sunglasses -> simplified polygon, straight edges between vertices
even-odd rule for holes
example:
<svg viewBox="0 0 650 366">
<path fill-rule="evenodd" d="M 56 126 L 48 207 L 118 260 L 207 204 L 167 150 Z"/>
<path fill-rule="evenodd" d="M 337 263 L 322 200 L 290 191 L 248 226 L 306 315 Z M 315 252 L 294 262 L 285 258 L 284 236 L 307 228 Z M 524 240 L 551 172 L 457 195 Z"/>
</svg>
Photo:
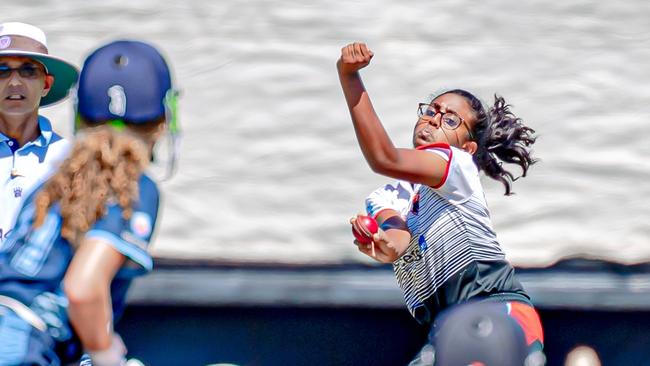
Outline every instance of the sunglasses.
<svg viewBox="0 0 650 366">
<path fill-rule="evenodd" d="M 46 73 L 42 69 L 32 64 L 23 64 L 17 68 L 12 68 L 6 65 L 0 65 L 0 79 L 5 79 L 9 78 L 13 71 L 17 71 L 20 76 L 24 78 L 32 79 L 38 77 L 42 73 Z"/>
</svg>

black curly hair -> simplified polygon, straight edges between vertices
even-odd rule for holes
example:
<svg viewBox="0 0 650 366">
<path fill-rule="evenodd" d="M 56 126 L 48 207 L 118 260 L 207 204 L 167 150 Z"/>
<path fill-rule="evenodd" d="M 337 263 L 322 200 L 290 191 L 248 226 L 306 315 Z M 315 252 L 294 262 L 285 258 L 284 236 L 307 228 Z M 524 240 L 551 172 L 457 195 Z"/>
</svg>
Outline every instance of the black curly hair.
<svg viewBox="0 0 650 366">
<path fill-rule="evenodd" d="M 515 116 L 510 110 L 510 105 L 500 96 L 494 94 L 494 103 L 487 112 L 480 100 L 470 92 L 462 89 L 453 89 L 442 93 L 437 96 L 451 93 L 464 97 L 469 103 L 476 114 L 477 120 L 474 125 L 473 132 L 478 147 L 473 159 L 478 168 L 491 178 L 501 182 L 505 187 L 505 195 L 512 195 L 511 187 L 513 182 L 519 178 L 503 167 L 503 163 L 520 165 L 522 172 L 521 177 L 525 177 L 530 166 L 539 161 L 531 156 L 531 146 L 536 141 L 535 130 L 523 124 L 522 119 Z"/>
</svg>

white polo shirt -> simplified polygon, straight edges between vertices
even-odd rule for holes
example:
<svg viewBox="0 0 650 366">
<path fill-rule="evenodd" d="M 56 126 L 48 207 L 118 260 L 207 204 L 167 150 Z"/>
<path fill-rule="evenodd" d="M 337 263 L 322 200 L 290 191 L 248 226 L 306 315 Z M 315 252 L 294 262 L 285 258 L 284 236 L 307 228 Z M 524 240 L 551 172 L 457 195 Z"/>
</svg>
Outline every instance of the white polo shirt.
<svg viewBox="0 0 650 366">
<path fill-rule="evenodd" d="M 40 115 L 38 119 L 40 135 L 34 140 L 15 150 L 16 141 L 0 133 L 0 250 L 13 226 L 24 199 L 36 188 L 53 174 L 61 162 L 66 158 L 71 145 L 59 135 L 53 132 L 50 120 Z"/>
</svg>

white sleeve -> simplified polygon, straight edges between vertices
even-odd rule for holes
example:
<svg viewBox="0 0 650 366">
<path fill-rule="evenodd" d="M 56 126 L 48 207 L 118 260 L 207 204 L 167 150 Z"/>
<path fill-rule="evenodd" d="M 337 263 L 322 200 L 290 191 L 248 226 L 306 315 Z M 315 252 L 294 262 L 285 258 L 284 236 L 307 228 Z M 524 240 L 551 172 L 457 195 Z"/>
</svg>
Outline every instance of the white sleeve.
<svg viewBox="0 0 650 366">
<path fill-rule="evenodd" d="M 472 155 L 463 150 L 453 147 L 451 147 L 445 151 L 438 149 L 431 151 L 440 154 L 442 151 L 448 156 L 448 164 L 446 173 L 442 180 L 437 186 L 433 187 L 437 193 L 451 202 L 457 204 L 464 202 L 470 198 L 477 190 L 482 190 L 480 182 L 478 169 L 473 161 Z"/>
<path fill-rule="evenodd" d="M 410 209 L 412 198 L 414 195 L 414 187 L 409 183 L 401 181 L 397 181 L 396 183 L 388 184 L 373 191 L 366 199 L 366 211 L 371 217 L 375 217 L 383 210 L 390 209 L 398 211 L 404 218 Z"/>
</svg>

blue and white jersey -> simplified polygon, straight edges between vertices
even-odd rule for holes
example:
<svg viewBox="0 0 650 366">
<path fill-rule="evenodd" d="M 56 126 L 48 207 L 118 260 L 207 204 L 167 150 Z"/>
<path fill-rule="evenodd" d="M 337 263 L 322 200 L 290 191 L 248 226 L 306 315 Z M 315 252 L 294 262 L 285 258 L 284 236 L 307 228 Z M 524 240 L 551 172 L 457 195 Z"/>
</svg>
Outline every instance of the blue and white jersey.
<svg viewBox="0 0 650 366">
<path fill-rule="evenodd" d="M 62 161 L 67 157 L 70 147 L 69 142 L 54 132 L 49 119 L 39 115 L 38 124 L 41 133 L 36 139 L 18 148 L 16 141 L 0 133 L 0 246 L 5 241 L 14 225 L 15 220 L 25 198 L 43 182 L 49 178 L 56 170 Z"/>
<path fill-rule="evenodd" d="M 62 223 L 59 204 L 54 205 L 48 213 L 42 225 L 36 229 L 32 228 L 35 210 L 34 201 L 36 192 L 27 199 L 23 208 L 20 212 L 14 231 L 0 248 L 0 295 L 9 296 L 32 308 L 48 325 L 48 329 L 54 338 L 61 341 L 70 337 L 72 331 L 67 319 L 65 309 L 67 302 L 64 295 L 62 281 L 75 251 L 66 239 L 61 237 L 61 227 Z M 156 222 L 159 204 L 159 192 L 155 183 L 144 174 L 139 181 L 139 200 L 133 204 L 133 215 L 127 220 L 122 217 L 122 209 L 115 203 L 107 204 L 107 214 L 96 222 L 86 234 L 85 238 L 98 238 L 108 243 L 128 259 L 116 275 L 111 286 L 114 317 L 118 318 L 124 310 L 127 289 L 134 277 L 146 273 L 152 269 L 153 262 L 148 250 Z"/>
<path fill-rule="evenodd" d="M 444 144 L 434 144 L 421 148 L 440 156 L 447 162 L 446 174 L 437 186 L 419 185 L 401 181 L 381 188 L 370 194 L 366 201 L 368 214 L 376 217 L 384 208 L 398 211 L 406 222 L 411 235 L 411 240 L 406 252 L 392 264 L 410 312 L 421 322 L 429 322 L 436 313 L 446 307 L 482 293 L 486 296 L 498 292 L 512 292 L 523 293 L 523 289 L 512 277 L 512 267 L 507 263 L 492 226 L 478 171 L 471 155 L 463 150 Z M 475 282 L 489 284 L 483 288 Z M 476 278 L 463 278 L 465 274 Z"/>
</svg>

